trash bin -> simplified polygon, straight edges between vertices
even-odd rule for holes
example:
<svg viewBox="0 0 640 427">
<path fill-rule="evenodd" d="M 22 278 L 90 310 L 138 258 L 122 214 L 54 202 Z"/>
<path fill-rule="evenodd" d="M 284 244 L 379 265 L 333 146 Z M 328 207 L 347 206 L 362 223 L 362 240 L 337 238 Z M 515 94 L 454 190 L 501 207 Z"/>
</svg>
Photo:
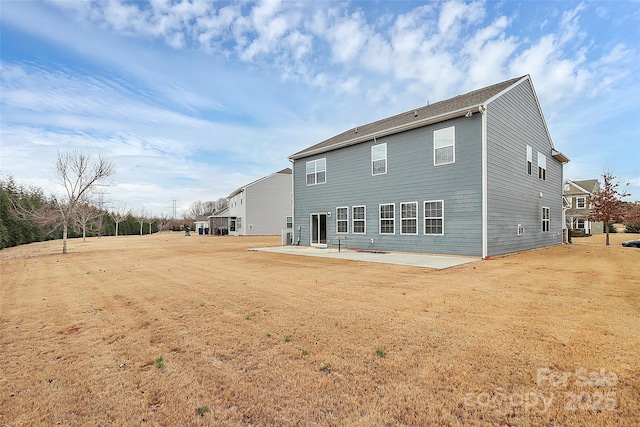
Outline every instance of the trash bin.
<svg viewBox="0 0 640 427">
<path fill-rule="evenodd" d="M 202 229 L 204 228 L 199 228 L 198 230 L 198 234 L 201 235 L 203 235 L 204 230 Z"/>
</svg>

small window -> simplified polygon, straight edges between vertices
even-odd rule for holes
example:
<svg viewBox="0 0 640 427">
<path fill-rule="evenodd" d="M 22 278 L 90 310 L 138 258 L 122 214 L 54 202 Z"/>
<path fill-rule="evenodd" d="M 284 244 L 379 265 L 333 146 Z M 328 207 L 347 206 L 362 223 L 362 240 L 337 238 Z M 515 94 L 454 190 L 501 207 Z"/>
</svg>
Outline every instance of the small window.
<svg viewBox="0 0 640 427">
<path fill-rule="evenodd" d="M 444 235 L 444 203 L 441 199 L 440 201 L 426 201 L 424 211 L 424 235 Z"/>
<path fill-rule="evenodd" d="M 291 216 L 287 216 L 286 219 L 286 228 L 288 229 L 293 228 L 293 217 Z"/>
<path fill-rule="evenodd" d="M 526 166 L 526 170 L 528 175 L 532 175 L 532 147 L 528 145 L 526 147 L 526 161 L 527 159 Z"/>
<path fill-rule="evenodd" d="M 395 204 L 381 204 L 379 207 L 379 234 L 395 234 Z"/>
<path fill-rule="evenodd" d="M 306 162 L 306 184 L 307 186 L 319 184 L 322 184 L 326 182 L 326 157 L 321 159 Z"/>
<path fill-rule="evenodd" d="M 570 186 L 569 184 L 565 184 L 564 187 L 564 191 L 566 192 L 570 191 Z"/>
<path fill-rule="evenodd" d="M 434 148 L 434 165 L 441 165 L 455 162 L 455 127 L 448 127 L 448 128 L 437 130 L 433 132 Z"/>
<path fill-rule="evenodd" d="M 581 230 L 585 230 L 585 220 L 583 219 L 577 219 L 576 224 L 576 228 Z"/>
<path fill-rule="evenodd" d="M 336 229 L 337 233 L 343 234 L 348 233 L 348 207 L 337 207 L 336 210 Z"/>
<path fill-rule="evenodd" d="M 353 206 L 352 211 L 352 232 L 355 234 L 366 234 L 366 206 Z"/>
<path fill-rule="evenodd" d="M 547 207 L 542 207 L 542 232 L 549 232 L 550 230 L 550 209 Z"/>
<path fill-rule="evenodd" d="M 542 180 L 546 180 L 546 156 L 540 153 L 538 153 L 538 178 Z"/>
<path fill-rule="evenodd" d="M 372 175 L 386 174 L 387 170 L 386 166 L 387 164 L 387 143 L 371 146 Z"/>
<path fill-rule="evenodd" d="M 586 197 L 576 197 L 576 208 L 579 209 L 585 209 L 586 207 Z"/>
<path fill-rule="evenodd" d="M 524 233 L 524 226 L 523 228 L 522 224 L 518 224 L 517 227 L 517 236 L 522 236 Z"/>
<path fill-rule="evenodd" d="M 401 234 L 418 234 L 417 225 L 417 218 L 418 202 L 412 202 L 410 203 L 401 203 Z"/>
</svg>

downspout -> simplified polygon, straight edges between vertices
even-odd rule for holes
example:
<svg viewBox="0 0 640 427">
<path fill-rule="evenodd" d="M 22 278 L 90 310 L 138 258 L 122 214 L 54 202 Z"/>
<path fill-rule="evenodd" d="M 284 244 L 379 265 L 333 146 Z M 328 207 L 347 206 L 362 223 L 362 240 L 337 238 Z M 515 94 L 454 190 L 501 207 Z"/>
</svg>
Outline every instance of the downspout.
<svg viewBox="0 0 640 427">
<path fill-rule="evenodd" d="M 482 259 L 486 259 L 488 255 L 488 177 L 487 175 L 488 165 L 487 126 L 487 115 L 486 108 L 484 105 L 479 107 L 479 110 L 482 115 L 482 184 Z"/>
<path fill-rule="evenodd" d="M 295 161 L 289 157 L 289 161 L 291 162 L 291 171 L 292 169 L 291 178 L 291 188 L 290 205 L 292 221 L 292 226 L 291 235 L 292 237 L 291 244 L 294 245 L 296 244 L 295 218 L 294 211 L 294 174 L 295 176 L 294 163 Z"/>
</svg>

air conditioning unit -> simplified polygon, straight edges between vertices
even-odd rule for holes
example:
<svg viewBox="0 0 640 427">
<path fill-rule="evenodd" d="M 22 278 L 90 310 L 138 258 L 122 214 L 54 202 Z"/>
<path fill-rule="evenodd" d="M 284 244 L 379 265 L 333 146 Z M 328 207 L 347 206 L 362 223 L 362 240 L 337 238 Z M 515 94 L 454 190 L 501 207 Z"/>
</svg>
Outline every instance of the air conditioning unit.
<svg viewBox="0 0 640 427">
<path fill-rule="evenodd" d="M 283 246 L 287 246 L 292 245 L 292 231 L 289 229 L 283 229 L 281 230 L 282 240 L 282 244 Z"/>
</svg>

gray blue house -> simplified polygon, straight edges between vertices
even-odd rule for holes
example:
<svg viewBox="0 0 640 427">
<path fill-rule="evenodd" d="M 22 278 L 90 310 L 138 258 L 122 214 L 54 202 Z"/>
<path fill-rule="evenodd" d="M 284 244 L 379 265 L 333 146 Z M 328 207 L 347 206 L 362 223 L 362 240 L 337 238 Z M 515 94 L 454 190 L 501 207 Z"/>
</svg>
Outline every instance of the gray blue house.
<svg viewBox="0 0 640 427">
<path fill-rule="evenodd" d="M 526 75 L 354 128 L 289 156 L 293 166 L 293 242 L 300 245 L 327 246 L 340 239 L 350 248 L 479 256 L 483 257 L 559 244 L 563 242 L 563 165 L 569 159 L 555 149 L 543 116 L 530 76 Z"/>
</svg>

